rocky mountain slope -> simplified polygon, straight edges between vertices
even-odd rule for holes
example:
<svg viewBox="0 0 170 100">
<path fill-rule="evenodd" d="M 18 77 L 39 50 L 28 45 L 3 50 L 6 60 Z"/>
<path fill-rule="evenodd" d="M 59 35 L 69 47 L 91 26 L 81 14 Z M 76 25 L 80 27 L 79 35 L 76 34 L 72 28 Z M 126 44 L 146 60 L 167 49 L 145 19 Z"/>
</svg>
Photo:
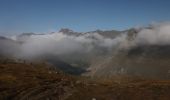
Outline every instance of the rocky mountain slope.
<svg viewBox="0 0 170 100">
<path fill-rule="evenodd" d="M 1 60 L 0 65 L 0 99 L 3 100 L 81 100 L 130 100 L 165 100 L 169 100 L 170 96 L 170 81 L 157 80 L 143 79 L 139 77 L 128 77 L 122 76 L 114 77 L 110 80 L 104 80 L 100 78 L 95 80 L 91 80 L 91 79 L 87 77 L 82 77 L 72 76 L 63 73 L 57 69 L 55 69 L 44 63 L 34 63 L 22 61 L 14 61 L 9 59 Z"/>
</svg>

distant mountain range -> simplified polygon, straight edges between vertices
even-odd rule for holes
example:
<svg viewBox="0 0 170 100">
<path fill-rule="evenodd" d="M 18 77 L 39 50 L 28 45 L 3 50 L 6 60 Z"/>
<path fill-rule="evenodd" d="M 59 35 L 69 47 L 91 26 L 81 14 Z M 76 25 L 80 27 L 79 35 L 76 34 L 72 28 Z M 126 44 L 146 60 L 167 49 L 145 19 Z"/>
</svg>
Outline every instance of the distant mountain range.
<svg viewBox="0 0 170 100">
<path fill-rule="evenodd" d="M 96 77 L 103 77 L 107 78 L 111 77 L 115 75 L 131 75 L 147 77 L 156 78 L 169 78 L 170 65 L 169 61 L 170 55 L 170 45 L 150 45 L 145 44 L 141 45 L 134 45 L 137 36 L 141 29 L 131 29 L 123 31 L 119 31 L 113 30 L 105 31 L 99 30 L 88 32 L 75 32 L 69 29 L 62 29 L 58 32 L 54 32 L 46 34 L 26 33 L 19 35 L 15 36 L 15 38 L 0 37 L 0 56 L 5 57 L 12 57 L 16 58 L 27 59 L 27 56 L 35 56 L 35 58 L 30 60 L 39 60 L 46 61 L 58 67 L 67 73 L 78 75 L 82 74 L 87 76 Z M 24 50 L 27 50 L 27 54 L 26 58 L 22 57 L 23 49 L 24 46 Z M 46 45 L 46 47 L 43 46 L 44 49 L 48 49 L 39 54 L 39 51 L 43 48 L 39 44 Z M 31 48 L 25 48 L 25 44 L 31 46 Z M 38 50 L 34 50 L 34 48 L 38 48 Z M 58 47 L 58 43 L 62 43 L 59 45 Z M 63 49 L 57 49 L 61 47 Z M 32 55 L 32 51 L 35 52 Z M 150 28 L 144 28 L 147 29 L 152 29 Z"/>
<path fill-rule="evenodd" d="M 121 31 L 111 30 L 105 31 L 99 30 L 87 32 L 76 32 L 70 29 L 66 28 L 63 28 L 61 29 L 57 32 L 52 32 L 47 34 L 61 33 L 66 34 L 64 35 L 75 36 L 79 36 L 89 34 L 97 33 L 107 38 L 112 38 L 116 37 L 116 36 L 121 34 L 121 33 L 129 31 L 130 30 L 125 31 Z M 29 36 L 36 35 L 43 35 L 43 34 L 29 33 L 23 33 L 17 36 L 20 37 Z"/>
</svg>

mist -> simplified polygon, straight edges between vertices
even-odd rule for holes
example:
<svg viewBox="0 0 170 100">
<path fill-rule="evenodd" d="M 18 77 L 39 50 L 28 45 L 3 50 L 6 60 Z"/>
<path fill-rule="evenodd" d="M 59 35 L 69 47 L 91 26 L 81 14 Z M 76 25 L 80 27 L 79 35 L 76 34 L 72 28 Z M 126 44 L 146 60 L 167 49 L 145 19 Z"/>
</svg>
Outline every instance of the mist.
<svg viewBox="0 0 170 100">
<path fill-rule="evenodd" d="M 169 22 L 165 22 L 163 23 L 159 23 L 150 25 L 148 28 L 144 28 L 138 32 L 136 38 L 135 37 L 135 42 L 140 45 L 169 45 L 170 43 L 170 24 Z"/>
<path fill-rule="evenodd" d="M 20 52 L 16 54 L 16 57 L 27 58 L 32 58 L 40 56 L 40 57 L 47 54 L 56 55 L 65 55 L 73 53 L 79 53 L 83 54 L 94 53 L 94 54 L 101 50 L 101 52 L 104 50 L 109 51 L 104 53 L 106 53 L 111 52 L 123 39 L 120 38 L 126 38 L 122 36 L 121 35 L 113 39 L 107 38 L 105 38 L 101 35 L 97 33 L 87 34 L 83 34 L 79 36 L 73 36 L 75 35 L 70 36 L 62 33 L 63 32 L 55 32 L 57 33 L 47 34 L 36 35 L 26 36 L 17 38 L 14 40 L 22 42 L 21 46 L 20 47 Z"/>
<path fill-rule="evenodd" d="M 100 74 L 109 75 L 114 73 L 118 74 L 122 73 L 131 74 L 143 75 L 154 76 L 158 76 L 159 71 L 163 72 L 169 69 L 164 61 L 167 61 L 167 59 L 163 61 L 158 59 L 164 59 L 166 54 L 166 58 L 170 57 L 168 49 L 170 44 L 170 22 L 165 22 L 161 23 L 152 24 L 146 27 L 134 28 L 116 33 L 113 29 L 108 35 L 108 31 L 99 31 L 80 33 L 68 30 L 50 33 L 42 34 L 38 34 L 30 33 L 13 36 L 9 38 L 1 38 L 0 41 L 0 54 L 4 56 L 18 58 L 16 59 L 37 60 L 44 60 L 56 64 L 56 62 L 61 61 L 59 66 L 63 66 L 62 62 L 69 64 L 69 67 L 72 66 L 79 68 L 82 68 L 86 70 L 90 70 L 92 74 Z M 165 67 L 158 66 L 154 68 L 155 63 L 146 63 L 151 60 L 151 61 L 156 61 L 162 63 Z M 135 58 L 131 58 L 131 55 L 135 55 Z M 148 55 L 152 55 L 150 59 Z M 67 68 L 63 67 L 64 69 L 68 69 L 68 65 Z M 152 68 L 148 67 L 150 64 Z"/>
</svg>

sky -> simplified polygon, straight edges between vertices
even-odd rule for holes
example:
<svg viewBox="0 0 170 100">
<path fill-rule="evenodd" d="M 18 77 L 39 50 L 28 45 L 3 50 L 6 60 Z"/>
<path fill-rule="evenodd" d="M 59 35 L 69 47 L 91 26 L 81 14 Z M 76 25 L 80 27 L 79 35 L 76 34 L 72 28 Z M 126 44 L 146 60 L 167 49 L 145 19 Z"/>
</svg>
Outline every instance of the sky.
<svg viewBox="0 0 170 100">
<path fill-rule="evenodd" d="M 170 21 L 170 0 L 0 0 L 0 35 L 9 34 L 16 34 L 26 32 L 32 32 L 43 33 L 57 31 L 63 28 L 69 28 L 76 31 L 80 32 L 93 31 L 97 29 L 106 30 L 124 30 L 129 28 L 147 25 L 151 23 L 158 22 L 165 22 Z"/>
</svg>

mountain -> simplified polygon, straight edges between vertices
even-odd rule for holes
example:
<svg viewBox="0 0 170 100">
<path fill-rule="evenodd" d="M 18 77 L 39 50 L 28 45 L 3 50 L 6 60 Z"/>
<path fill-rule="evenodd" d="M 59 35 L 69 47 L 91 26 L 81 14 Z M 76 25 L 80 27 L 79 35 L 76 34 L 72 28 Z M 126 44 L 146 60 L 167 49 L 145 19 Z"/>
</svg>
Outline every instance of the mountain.
<svg viewBox="0 0 170 100">
<path fill-rule="evenodd" d="M 120 35 L 120 34 L 124 32 L 125 31 L 120 31 L 112 30 L 104 31 L 100 30 L 96 30 L 96 31 L 87 32 L 84 34 L 91 34 L 96 33 L 106 38 L 111 38 L 111 39 L 115 38 L 115 37 Z"/>
<path fill-rule="evenodd" d="M 120 75 L 137 76 L 146 78 L 159 79 L 170 79 L 170 72 L 169 74 L 170 68 L 170 63 L 169 57 L 170 59 L 170 52 L 169 54 L 170 49 L 170 45 L 166 44 L 164 45 L 156 44 L 158 45 L 152 44 L 136 44 L 124 49 L 118 49 L 118 50 L 115 54 L 114 52 L 108 57 L 104 58 L 96 59 L 96 63 L 95 61 L 89 68 L 88 67 L 89 73 L 85 74 L 85 75 L 93 77 L 98 77 L 111 78 L 116 75 Z M 138 35 L 140 30 L 132 29 L 131 29 L 127 31 L 127 40 L 125 43 L 129 45 L 130 45 L 136 42 L 136 39 Z M 147 29 L 153 29 L 151 28 L 144 28 Z"/>
<path fill-rule="evenodd" d="M 53 65 L 67 73 L 77 75 L 84 75 L 92 77 L 102 77 L 109 78 L 115 75 L 125 75 L 146 77 L 162 79 L 166 79 L 170 78 L 169 72 L 170 68 L 169 63 L 170 52 L 169 54 L 170 45 L 166 44 L 165 45 L 159 44 L 142 44 L 137 42 L 140 40 L 140 34 L 144 31 L 148 32 L 153 30 L 155 28 L 149 27 L 137 29 L 134 28 L 123 31 L 107 30 L 105 31 L 99 30 L 88 32 L 75 32 L 69 29 L 62 29 L 58 32 L 50 33 L 46 34 L 24 33 L 20 35 L 16 36 L 16 41 L 5 37 L 0 37 L 0 46 L 2 47 L 0 52 L 1 56 L 14 57 L 20 59 L 43 61 L 47 62 Z"/>
<path fill-rule="evenodd" d="M 32 33 L 23 33 L 19 35 L 16 36 L 16 41 L 23 42 L 28 41 L 26 40 L 30 39 L 30 37 L 40 35 L 45 35 L 43 34 L 38 34 L 34 33 L 30 32 Z"/>
<path fill-rule="evenodd" d="M 74 32 L 73 30 L 66 28 L 61 28 L 63 29 L 59 30 L 59 33 L 62 33 L 69 36 L 79 36 L 83 34 L 80 32 Z"/>
<path fill-rule="evenodd" d="M 91 35 L 95 33 L 96 33 L 104 37 L 105 38 L 114 38 L 124 32 L 122 31 L 111 30 L 105 31 L 99 30 L 87 32 L 74 32 L 73 30 L 66 28 L 64 28 L 59 31 L 60 32 L 67 35 L 72 36 L 78 36 L 87 35 L 87 34 Z"/>
</svg>

